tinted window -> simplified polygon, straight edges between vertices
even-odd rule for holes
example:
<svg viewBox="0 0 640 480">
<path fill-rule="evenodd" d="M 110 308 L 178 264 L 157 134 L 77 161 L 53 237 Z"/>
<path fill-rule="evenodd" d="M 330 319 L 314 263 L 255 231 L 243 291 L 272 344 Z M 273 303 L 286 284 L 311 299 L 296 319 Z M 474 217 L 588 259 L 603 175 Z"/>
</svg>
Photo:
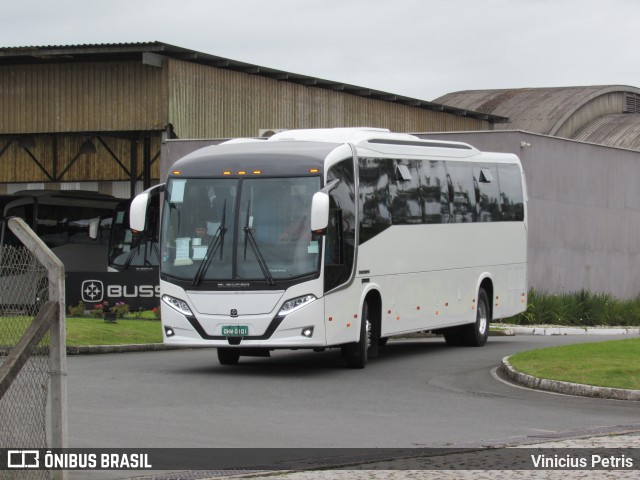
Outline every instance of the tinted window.
<svg viewBox="0 0 640 480">
<path fill-rule="evenodd" d="M 360 228 L 360 243 L 364 242 L 378 234 L 391 225 L 391 215 L 389 209 L 389 182 L 394 181 L 391 177 L 388 165 L 388 160 L 376 158 L 359 158 L 360 184 L 360 190 L 362 214 L 362 218 Z"/>
<path fill-rule="evenodd" d="M 450 219 L 450 208 L 446 169 L 443 161 L 422 161 L 419 166 L 420 198 L 423 215 L 423 223 L 449 223 Z"/>
<path fill-rule="evenodd" d="M 449 189 L 449 199 L 451 206 L 451 220 L 455 223 L 467 223 L 476 221 L 476 214 L 475 189 L 472 171 L 468 162 L 448 162 L 447 166 Z"/>
<path fill-rule="evenodd" d="M 521 181 L 521 173 L 520 168 L 516 165 L 498 165 L 498 172 L 500 187 L 500 199 L 502 211 L 502 218 L 506 221 L 520 221 L 524 220 L 524 206 L 523 191 Z"/>
<path fill-rule="evenodd" d="M 473 166 L 474 184 L 476 188 L 477 214 L 477 221 L 484 222 L 488 222 L 501 221 L 502 219 L 500 204 L 500 193 L 497 169 L 495 165 L 480 165 Z"/>
<path fill-rule="evenodd" d="M 355 256 L 355 234 L 356 230 L 355 199 L 355 179 L 353 159 L 349 158 L 333 166 L 327 174 L 327 184 L 336 179 L 340 182 L 330 193 L 330 216 L 326 239 L 327 247 L 325 262 L 325 291 L 328 291 L 348 281 L 353 271 Z"/>
</svg>

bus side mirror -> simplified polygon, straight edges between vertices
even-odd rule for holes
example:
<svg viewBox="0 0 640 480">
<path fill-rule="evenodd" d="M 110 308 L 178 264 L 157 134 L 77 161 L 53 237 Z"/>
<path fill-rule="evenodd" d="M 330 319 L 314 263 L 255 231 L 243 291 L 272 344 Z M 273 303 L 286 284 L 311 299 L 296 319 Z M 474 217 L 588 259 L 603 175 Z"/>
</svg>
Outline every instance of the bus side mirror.
<svg viewBox="0 0 640 480">
<path fill-rule="evenodd" d="M 150 196 L 149 192 L 145 191 L 145 192 L 138 194 L 131 202 L 129 214 L 129 223 L 131 229 L 141 232 L 145 230 L 146 218 L 146 214 L 149 202 Z"/>
<path fill-rule="evenodd" d="M 150 188 L 149 188 L 132 199 L 129 209 L 129 226 L 131 230 L 142 232 L 146 230 L 147 219 L 152 197 L 164 192 L 165 184 L 159 184 Z"/>
<path fill-rule="evenodd" d="M 312 232 L 320 233 L 324 233 L 328 227 L 329 213 L 329 194 L 322 192 L 316 192 L 312 198 L 311 209 L 311 228 Z"/>
<path fill-rule="evenodd" d="M 98 238 L 98 234 L 100 219 L 100 217 L 96 217 L 89 220 L 89 237 L 91 240 L 95 240 Z"/>
</svg>

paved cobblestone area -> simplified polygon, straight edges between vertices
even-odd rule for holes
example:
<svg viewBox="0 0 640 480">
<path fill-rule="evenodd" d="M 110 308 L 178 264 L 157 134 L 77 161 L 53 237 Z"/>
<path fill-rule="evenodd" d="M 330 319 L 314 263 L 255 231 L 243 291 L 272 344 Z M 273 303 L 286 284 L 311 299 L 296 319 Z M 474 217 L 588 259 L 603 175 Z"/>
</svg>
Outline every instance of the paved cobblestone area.
<svg viewBox="0 0 640 480">
<path fill-rule="evenodd" d="M 391 462 L 377 462 L 366 465 L 367 470 L 335 470 L 292 472 L 277 472 L 269 474 L 238 475 L 215 478 L 249 478 L 253 480 L 396 480 L 466 479 L 481 480 L 534 479 L 566 480 L 581 479 L 639 479 L 640 465 L 634 465 L 634 470 L 470 470 L 432 470 L 441 465 L 445 468 L 453 463 L 464 466 L 464 462 L 469 462 L 475 467 L 482 464 L 485 452 L 479 451 L 472 453 L 444 455 L 440 457 L 431 457 L 424 459 L 404 459 Z M 623 448 L 640 449 L 640 431 L 630 434 L 565 440 L 526 445 L 513 448 L 582 448 L 586 449 Z M 503 455 L 508 459 L 510 454 L 509 449 L 502 449 L 497 455 Z M 421 462 L 429 466 L 430 470 L 420 470 Z"/>
</svg>

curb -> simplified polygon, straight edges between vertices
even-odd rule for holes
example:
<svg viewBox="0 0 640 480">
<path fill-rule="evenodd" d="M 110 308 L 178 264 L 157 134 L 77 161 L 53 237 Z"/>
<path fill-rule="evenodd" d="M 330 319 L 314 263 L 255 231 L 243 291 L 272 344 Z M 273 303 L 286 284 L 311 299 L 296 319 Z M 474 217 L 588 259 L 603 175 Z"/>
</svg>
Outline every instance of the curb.
<svg viewBox="0 0 640 480">
<path fill-rule="evenodd" d="M 176 350 L 184 347 L 176 346 L 169 346 L 162 344 L 129 344 L 127 345 L 105 345 L 83 346 L 67 346 L 66 350 L 68 355 L 93 354 L 118 353 L 143 352 L 150 351 Z"/>
<path fill-rule="evenodd" d="M 640 334 L 640 328 L 636 327 L 564 327 L 542 326 L 523 327 L 521 326 L 510 326 L 509 329 L 515 334 L 544 335 L 631 335 Z"/>
<path fill-rule="evenodd" d="M 504 357 L 499 370 L 505 377 L 517 384 L 533 389 L 557 393 L 597 398 L 621 400 L 640 401 L 640 390 L 634 390 L 602 387 L 545 379 L 532 376 L 521 372 L 515 369 L 509 362 L 509 357 Z"/>
</svg>

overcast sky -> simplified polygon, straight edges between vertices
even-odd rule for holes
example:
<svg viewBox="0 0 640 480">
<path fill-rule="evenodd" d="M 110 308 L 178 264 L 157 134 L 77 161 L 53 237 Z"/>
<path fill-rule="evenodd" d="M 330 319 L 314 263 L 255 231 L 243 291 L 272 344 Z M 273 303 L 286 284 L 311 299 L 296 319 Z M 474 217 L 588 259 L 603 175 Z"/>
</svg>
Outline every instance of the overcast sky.
<svg viewBox="0 0 640 480">
<path fill-rule="evenodd" d="M 0 47 L 95 44 L 158 41 L 253 64 L 428 100 L 459 90 L 618 84 L 640 87 L 640 0 L 219 0 L 110 0 L 106 1 L 72 0 L 15 0 L 4 2 Z"/>
</svg>

